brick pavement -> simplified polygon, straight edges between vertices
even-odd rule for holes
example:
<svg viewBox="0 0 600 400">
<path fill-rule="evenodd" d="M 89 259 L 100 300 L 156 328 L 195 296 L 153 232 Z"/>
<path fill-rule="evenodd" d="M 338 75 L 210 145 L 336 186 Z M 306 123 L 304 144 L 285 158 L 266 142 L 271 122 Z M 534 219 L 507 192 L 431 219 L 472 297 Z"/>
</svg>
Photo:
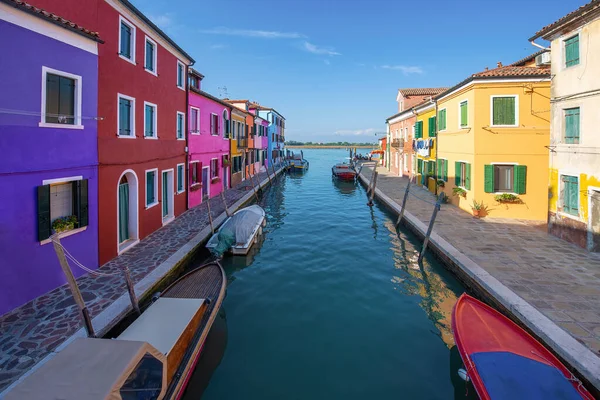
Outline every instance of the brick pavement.
<svg viewBox="0 0 600 400">
<path fill-rule="evenodd" d="M 82 327 L 79 313 L 67 285 L 64 285 L 0 317 L 0 392 Z M 143 239 L 133 248 L 100 267 L 98 272 L 109 273 L 118 272 L 121 267 L 129 267 L 133 282 L 137 283 L 193 238 L 203 229 L 209 225 L 206 201 L 200 205 L 183 213 L 172 222 Z M 127 291 L 122 273 L 107 277 L 94 277 L 87 274 L 77 279 L 81 291 L 92 318 L 96 316 Z M 245 181 L 224 193 L 228 206 L 232 205 L 253 189 L 249 181 Z M 210 199 L 211 213 L 214 219 L 224 212 L 224 205 L 220 196 Z M 255 184 L 267 179 L 266 173 L 261 173 L 254 177 Z"/>
</svg>

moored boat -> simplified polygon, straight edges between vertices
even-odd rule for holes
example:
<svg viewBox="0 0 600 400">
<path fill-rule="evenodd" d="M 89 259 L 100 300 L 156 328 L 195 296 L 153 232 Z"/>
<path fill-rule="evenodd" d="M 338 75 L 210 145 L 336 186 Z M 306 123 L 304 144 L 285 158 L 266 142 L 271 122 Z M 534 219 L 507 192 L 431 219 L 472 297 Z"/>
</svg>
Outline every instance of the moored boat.
<svg viewBox="0 0 600 400">
<path fill-rule="evenodd" d="M 452 313 L 452 327 L 459 352 L 467 370 L 467 376 L 471 381 L 480 399 L 580 399 L 593 400 L 591 394 L 555 356 L 533 337 L 505 316 L 487 305 L 464 293 L 458 300 Z"/>
<path fill-rule="evenodd" d="M 345 180 L 349 181 L 355 179 L 357 175 L 356 171 L 351 164 L 344 163 L 340 163 L 332 166 L 332 175 L 337 178 L 341 180 Z"/>
<path fill-rule="evenodd" d="M 209 331 L 217 315 L 225 296 L 226 280 L 222 267 L 217 263 L 209 263 L 187 273 L 163 291 L 159 299 L 153 303 L 120 335 L 115 339 L 84 338 L 76 339 L 38 368 L 6 395 L 5 399 L 61 399 L 65 400 L 136 399 L 152 400 L 169 399 L 178 399 L 182 396 L 205 343 Z"/>
<path fill-rule="evenodd" d="M 246 255 L 257 241 L 262 232 L 263 227 L 266 225 L 266 216 L 264 211 L 259 205 L 251 205 L 236 212 L 224 222 L 214 235 L 207 242 L 206 246 L 215 256 L 220 256 L 226 252 L 230 251 L 235 255 Z"/>
<path fill-rule="evenodd" d="M 303 153 L 301 150 L 300 154 L 292 154 L 292 155 L 288 161 L 288 170 L 291 172 L 303 172 L 307 171 L 309 167 L 309 162 L 303 157 Z"/>
</svg>

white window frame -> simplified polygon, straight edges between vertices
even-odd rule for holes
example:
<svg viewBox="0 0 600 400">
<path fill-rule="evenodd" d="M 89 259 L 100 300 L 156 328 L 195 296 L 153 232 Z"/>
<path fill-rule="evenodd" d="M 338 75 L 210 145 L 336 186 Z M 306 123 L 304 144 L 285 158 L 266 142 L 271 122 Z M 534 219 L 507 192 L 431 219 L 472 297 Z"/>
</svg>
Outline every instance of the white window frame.
<svg viewBox="0 0 600 400">
<path fill-rule="evenodd" d="M 500 165 L 513 166 L 513 180 L 514 180 L 514 176 L 515 170 L 514 172 L 514 167 L 520 165 L 519 163 L 511 162 L 492 162 L 489 164 L 493 166 Z M 494 191 L 493 194 L 496 195 L 507 194 L 511 194 L 517 196 L 519 196 L 519 194 L 513 191 L 514 192 L 498 192 Z M 495 180 L 495 168 L 493 172 L 494 174 L 494 182 Z M 514 185 L 514 181 L 513 183 L 513 189 L 515 189 Z"/>
<path fill-rule="evenodd" d="M 180 194 L 185 192 L 186 184 L 186 180 L 185 165 L 184 163 L 180 163 L 176 165 L 176 169 L 177 173 L 175 178 L 176 194 Z M 183 174 L 182 183 L 182 190 L 180 191 L 178 187 L 177 187 L 179 175 L 180 175 L 180 171 L 179 169 L 181 166 L 182 176 Z"/>
<path fill-rule="evenodd" d="M 82 114 L 82 78 L 81 76 L 58 70 L 44 66 L 42 66 L 42 82 L 41 105 L 41 117 L 38 126 L 41 127 L 68 129 L 83 129 L 81 114 Z M 49 123 L 45 122 L 46 112 L 46 81 L 48 72 L 49 73 L 62 76 L 71 79 L 75 80 L 74 101 L 74 124 Z"/>
<path fill-rule="evenodd" d="M 157 127 L 158 129 L 157 121 L 157 117 L 158 113 L 157 106 L 156 104 L 145 101 L 144 102 L 144 136 L 142 136 L 146 139 L 157 140 L 158 138 Z M 153 107 L 154 109 L 153 121 L 154 129 L 154 135 L 152 136 L 146 136 L 146 116 L 145 114 L 147 105 Z"/>
<path fill-rule="evenodd" d="M 466 165 L 470 163 L 469 162 L 464 160 L 456 160 L 456 162 L 460 163 L 465 165 L 465 173 L 463 176 L 462 171 L 462 165 L 461 168 L 461 177 L 463 181 L 464 182 L 461 182 L 466 184 Z M 465 190 L 465 191 L 469 191 L 466 187 L 465 185 L 458 185 L 458 187 Z M 455 177 L 456 175 L 457 171 L 455 169 Z M 459 109 L 460 111 L 460 106 Z"/>
<path fill-rule="evenodd" d="M 145 175 L 144 173 L 145 178 L 144 183 L 145 209 L 147 210 L 159 204 L 158 198 L 158 168 L 153 168 L 155 169 L 151 169 L 145 170 Z M 148 178 L 147 176 L 148 172 L 152 172 L 153 171 L 155 172 L 154 177 L 155 184 L 154 187 L 154 194 L 155 200 L 152 204 L 148 204 L 147 191 L 147 186 Z"/>
<path fill-rule="evenodd" d="M 217 167 L 218 165 L 218 158 L 211 158 L 209 167 L 209 177 L 211 181 L 211 184 L 213 179 L 219 178 L 219 167 L 215 168 L 216 174 L 216 176 L 212 177 L 213 167 L 212 162 L 213 160 L 217 161 Z"/>
<path fill-rule="evenodd" d="M 211 135 L 214 136 L 219 136 L 219 129 L 218 129 L 217 130 L 217 134 L 213 133 L 212 128 L 212 120 L 213 116 L 215 116 L 217 117 L 217 121 L 219 121 L 220 116 L 219 118 L 218 114 L 212 113 L 210 113 L 211 119 L 209 122 L 210 132 Z M 217 127 L 218 128 L 218 125 Z"/>
<path fill-rule="evenodd" d="M 186 137 L 186 131 L 185 133 L 186 127 L 186 122 L 185 117 L 186 119 L 186 114 L 182 112 L 177 111 L 176 124 L 176 128 L 175 133 L 176 131 L 176 139 L 180 141 L 184 141 Z M 183 136 L 181 138 L 177 137 L 178 123 L 179 118 L 181 115 L 182 121 L 182 134 Z"/>
<path fill-rule="evenodd" d="M 583 55 L 581 50 L 582 28 L 580 28 L 563 35 L 560 39 L 561 54 L 560 55 L 560 69 L 562 70 L 575 69 L 583 64 Z M 566 41 L 571 38 L 575 37 L 575 36 L 579 35 L 579 64 L 572 66 L 566 66 Z"/>
<path fill-rule="evenodd" d="M 447 107 L 445 107 L 438 110 L 438 115 L 436 116 L 436 121 L 438 132 L 443 132 L 447 130 L 448 126 L 448 114 Z M 446 118 L 445 125 L 445 129 L 441 130 L 439 128 L 439 122 L 437 119 L 438 117 L 439 119 L 439 113 L 440 115 L 441 111 L 446 111 Z M 459 109 L 460 111 L 460 108 Z"/>
<path fill-rule="evenodd" d="M 74 176 L 70 177 L 58 178 L 43 180 L 41 185 L 62 184 L 67 183 L 75 181 L 80 181 L 84 179 L 84 176 Z M 78 233 L 87 230 L 87 226 L 83 226 L 85 227 L 76 228 L 68 231 L 62 232 L 58 235 L 61 238 L 67 237 Z M 39 242 L 41 246 L 52 242 L 52 239 L 49 238 Z"/>
<path fill-rule="evenodd" d="M 136 138 L 135 125 L 135 98 L 117 92 L 117 138 L 123 138 L 134 139 Z M 120 99 L 122 98 L 128 100 L 132 102 L 131 125 L 131 135 L 119 135 L 120 109 Z"/>
<path fill-rule="evenodd" d="M 458 103 L 458 119 L 457 117 L 458 123 L 458 129 L 461 130 L 470 128 L 468 119 L 469 113 L 469 103 L 468 99 L 464 99 L 466 100 L 460 100 Z M 467 105 L 467 119 L 465 127 L 461 125 L 461 117 L 462 119 L 461 112 L 461 105 L 464 103 L 468 104 Z"/>
<path fill-rule="evenodd" d="M 199 171 L 199 175 L 198 173 L 196 177 L 200 179 L 195 183 L 194 184 L 190 183 L 190 187 L 195 187 L 202 184 L 202 167 Z M 190 168 L 192 165 L 193 164 L 199 164 L 200 161 L 198 160 L 194 160 L 189 162 Z M 191 173 L 190 176 L 193 176 Z"/>
<path fill-rule="evenodd" d="M 156 42 L 146 35 L 145 37 L 144 46 L 144 70 L 149 73 L 155 76 L 158 76 L 157 71 L 157 60 L 158 46 Z M 154 48 L 153 57 L 153 63 L 154 71 L 147 69 L 146 64 L 146 60 L 147 56 L 146 52 L 147 50 L 146 45 L 148 42 L 152 44 Z"/>
<path fill-rule="evenodd" d="M 132 23 L 123 17 L 124 16 L 119 15 L 118 38 L 118 54 L 120 58 L 129 62 L 134 65 L 136 65 L 136 26 Z M 132 40 L 131 47 L 131 53 L 132 59 L 126 57 L 121 54 L 121 24 L 123 23 L 127 25 L 131 28 L 132 33 L 131 40 Z"/>
<path fill-rule="evenodd" d="M 197 119 L 196 123 L 197 123 L 198 130 L 197 132 L 189 131 L 191 135 L 200 135 L 200 110 L 198 107 L 190 106 L 190 116 L 192 116 L 191 110 L 195 110 L 197 113 Z"/>
<path fill-rule="evenodd" d="M 512 94 L 505 95 L 490 95 L 490 127 L 498 127 L 503 128 L 501 127 L 510 128 L 519 127 L 519 96 Z M 493 102 L 494 98 L 506 98 L 511 97 L 515 98 L 515 124 L 511 125 L 493 125 Z"/>
<path fill-rule="evenodd" d="M 177 60 L 176 79 L 176 84 L 178 88 L 185 91 L 186 74 L 185 65 L 184 63 L 179 60 Z M 182 84 L 181 87 L 177 81 L 179 76 L 179 66 L 181 66 L 182 70 Z"/>
</svg>

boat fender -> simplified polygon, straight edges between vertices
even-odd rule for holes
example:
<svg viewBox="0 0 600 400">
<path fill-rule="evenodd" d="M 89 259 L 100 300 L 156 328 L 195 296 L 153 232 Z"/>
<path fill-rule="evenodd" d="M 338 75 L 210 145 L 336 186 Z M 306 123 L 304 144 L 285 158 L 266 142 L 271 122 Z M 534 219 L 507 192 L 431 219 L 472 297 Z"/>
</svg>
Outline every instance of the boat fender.
<svg viewBox="0 0 600 400">
<path fill-rule="evenodd" d="M 460 378 L 466 382 L 469 382 L 470 380 L 470 379 L 466 370 L 462 368 L 458 369 L 458 374 Z"/>
<path fill-rule="evenodd" d="M 151 298 L 151 303 L 153 303 L 157 301 L 160 297 L 161 296 L 161 292 L 157 292 L 153 294 Z"/>
<path fill-rule="evenodd" d="M 207 305 L 210 305 L 212 301 L 210 298 L 206 298 L 205 301 Z"/>
</svg>

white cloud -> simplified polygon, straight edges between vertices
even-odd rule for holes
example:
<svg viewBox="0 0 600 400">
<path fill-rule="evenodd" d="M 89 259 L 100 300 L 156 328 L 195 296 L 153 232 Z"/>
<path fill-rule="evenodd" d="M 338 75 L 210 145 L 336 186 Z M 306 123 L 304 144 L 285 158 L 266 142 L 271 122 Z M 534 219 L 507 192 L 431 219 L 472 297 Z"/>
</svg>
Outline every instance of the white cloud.
<svg viewBox="0 0 600 400">
<path fill-rule="evenodd" d="M 326 65 L 330 65 L 332 63 L 327 59 L 325 59 L 324 62 Z"/>
<path fill-rule="evenodd" d="M 341 55 L 341 53 L 334 51 L 334 49 L 327 47 L 320 47 L 316 45 L 310 43 L 304 40 L 303 45 L 303 49 L 311 53 L 316 54 L 332 56 L 336 56 Z"/>
<path fill-rule="evenodd" d="M 424 72 L 422 68 L 418 66 L 393 65 L 382 65 L 381 67 L 382 69 L 397 70 L 403 72 L 404 75 L 415 74 L 423 74 Z"/>
<path fill-rule="evenodd" d="M 209 34 L 222 35 L 234 36 L 251 37 L 273 39 L 284 38 L 291 39 L 295 39 L 306 38 L 306 35 L 300 33 L 294 32 L 265 31 L 261 30 L 256 30 L 236 29 L 224 27 L 218 27 L 212 29 L 204 30 L 200 30 L 201 33 Z"/>
<path fill-rule="evenodd" d="M 351 130 L 337 130 L 333 133 L 336 135 L 357 135 L 355 136 L 364 135 L 375 135 L 376 129 L 374 128 L 367 128 L 369 129 Z"/>
<path fill-rule="evenodd" d="M 149 19 L 154 23 L 160 28 L 164 30 L 165 29 L 169 28 L 173 23 L 173 14 L 171 13 L 167 13 L 153 16 L 149 16 Z"/>
</svg>

